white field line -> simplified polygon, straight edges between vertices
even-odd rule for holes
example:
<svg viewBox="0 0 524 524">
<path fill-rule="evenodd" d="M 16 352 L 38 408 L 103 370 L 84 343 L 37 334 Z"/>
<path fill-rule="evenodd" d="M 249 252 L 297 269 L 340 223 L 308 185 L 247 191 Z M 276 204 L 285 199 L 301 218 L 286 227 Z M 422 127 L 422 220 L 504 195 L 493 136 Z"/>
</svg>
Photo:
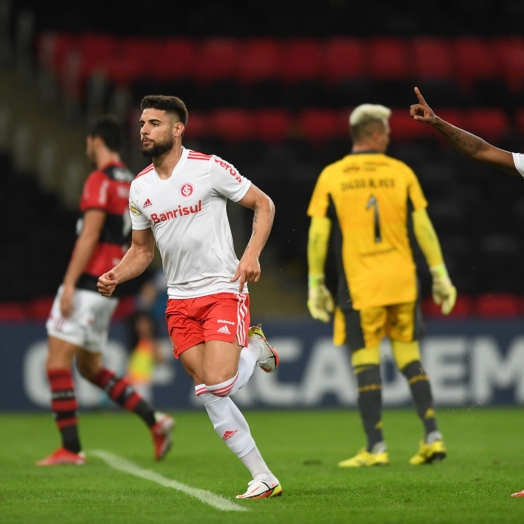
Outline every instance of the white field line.
<svg viewBox="0 0 524 524">
<path fill-rule="evenodd" d="M 206 490 L 195 488 L 174 480 L 169 479 L 150 470 L 144 469 L 122 457 L 102 450 L 94 450 L 89 453 L 98 457 L 105 461 L 111 468 L 148 480 L 158 483 L 166 487 L 172 488 L 179 491 L 196 498 L 202 502 L 222 511 L 249 511 L 249 509 L 239 505 L 221 496 Z"/>
</svg>

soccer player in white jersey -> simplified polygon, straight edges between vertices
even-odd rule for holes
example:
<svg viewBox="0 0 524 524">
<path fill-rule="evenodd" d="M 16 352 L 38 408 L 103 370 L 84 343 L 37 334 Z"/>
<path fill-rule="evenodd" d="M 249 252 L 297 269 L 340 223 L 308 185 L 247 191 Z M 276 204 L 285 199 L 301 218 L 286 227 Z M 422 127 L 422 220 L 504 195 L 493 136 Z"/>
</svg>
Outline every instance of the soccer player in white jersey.
<svg viewBox="0 0 524 524">
<path fill-rule="evenodd" d="M 230 164 L 216 156 L 191 151 L 181 146 L 188 115 L 185 105 L 178 97 L 153 95 L 144 97 L 141 104 L 140 132 L 142 153 L 153 160 L 152 164 L 137 175 L 130 189 L 130 212 L 133 230 L 131 247 L 121 262 L 99 278 L 98 289 L 103 296 L 111 296 L 117 284 L 136 277 L 144 271 L 153 258 L 155 241 L 159 249 L 168 283 L 168 300 L 166 318 L 175 356 L 180 359 L 186 371 L 194 381 L 196 395 L 202 400 L 217 433 L 250 471 L 253 477 L 246 492 L 236 498 L 265 498 L 281 495 L 282 489 L 278 480 L 269 469 L 257 448 L 245 419 L 230 397 L 248 381 L 256 365 L 266 372 L 273 372 L 278 364 L 278 353 L 268 344 L 260 327 L 249 328 L 249 298 L 246 283 L 258 281 L 261 273 L 259 257 L 271 230 L 274 214 L 274 205 L 270 198 L 246 179 Z M 239 262 L 236 257 L 226 210 L 227 198 L 254 211 L 252 236 Z"/>
<path fill-rule="evenodd" d="M 419 102 L 410 107 L 410 116 L 416 120 L 431 125 L 445 137 L 454 147 L 458 151 L 468 157 L 479 162 L 488 164 L 511 174 L 524 176 L 524 155 L 520 153 L 512 153 L 493 146 L 481 138 L 455 126 L 449 123 L 437 116 L 426 102 L 419 89 L 415 86 L 414 90 Z M 524 497 L 524 490 L 514 493 L 510 496 L 520 498 Z"/>
</svg>

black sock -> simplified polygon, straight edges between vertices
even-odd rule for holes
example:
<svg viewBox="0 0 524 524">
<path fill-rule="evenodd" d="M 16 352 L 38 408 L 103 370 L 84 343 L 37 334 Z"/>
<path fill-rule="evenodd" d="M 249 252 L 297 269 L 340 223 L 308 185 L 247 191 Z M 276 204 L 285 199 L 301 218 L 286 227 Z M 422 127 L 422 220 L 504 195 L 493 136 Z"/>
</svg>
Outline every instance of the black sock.
<svg viewBox="0 0 524 524">
<path fill-rule="evenodd" d="M 358 386 L 358 406 L 367 440 L 367 451 L 371 452 L 375 444 L 383 441 L 381 415 L 381 394 L 382 384 L 378 365 L 368 365 L 355 368 Z"/>
<path fill-rule="evenodd" d="M 129 382 L 126 378 L 117 376 L 114 372 L 104 367 L 96 376 L 91 379 L 92 383 L 105 390 L 109 397 L 116 403 L 125 409 L 133 412 L 143 419 L 146 424 L 150 427 L 154 426 L 156 422 L 153 407 L 148 403 L 134 390 Z"/>
<path fill-rule="evenodd" d="M 81 452 L 81 447 L 79 439 L 77 421 L 77 411 L 78 405 L 75 394 L 72 373 L 70 369 L 53 369 L 47 371 L 51 392 L 51 405 L 56 424 L 61 434 L 62 444 L 63 448 L 72 452 L 77 453 Z"/>
<path fill-rule="evenodd" d="M 404 367 L 402 372 L 408 381 L 417 413 L 423 422 L 426 436 L 430 433 L 437 430 L 436 414 L 433 406 L 433 402 L 429 380 L 420 361 L 414 361 Z"/>
</svg>

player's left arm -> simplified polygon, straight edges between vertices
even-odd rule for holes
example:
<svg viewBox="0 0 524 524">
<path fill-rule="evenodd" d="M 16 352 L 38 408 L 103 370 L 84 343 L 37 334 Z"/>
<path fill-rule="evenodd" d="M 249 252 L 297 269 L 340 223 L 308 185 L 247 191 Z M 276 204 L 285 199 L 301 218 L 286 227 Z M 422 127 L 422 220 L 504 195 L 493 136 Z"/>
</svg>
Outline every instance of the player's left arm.
<svg viewBox="0 0 524 524">
<path fill-rule="evenodd" d="M 77 282 L 84 271 L 90 259 L 99 240 L 106 216 L 106 212 L 98 209 L 91 209 L 86 211 L 84 215 L 82 231 L 76 242 L 63 282 L 63 290 L 60 302 L 61 315 L 66 318 L 72 314 L 73 308 L 73 298 Z"/>
<path fill-rule="evenodd" d="M 249 189 L 244 197 L 237 202 L 254 211 L 252 234 L 247 246 L 237 268 L 235 274 L 231 280 L 233 282 L 239 280 L 239 292 L 242 292 L 245 283 L 250 282 L 259 282 L 261 271 L 259 257 L 265 245 L 270 233 L 274 219 L 275 209 L 273 201 L 263 192 L 252 183 Z"/>
</svg>

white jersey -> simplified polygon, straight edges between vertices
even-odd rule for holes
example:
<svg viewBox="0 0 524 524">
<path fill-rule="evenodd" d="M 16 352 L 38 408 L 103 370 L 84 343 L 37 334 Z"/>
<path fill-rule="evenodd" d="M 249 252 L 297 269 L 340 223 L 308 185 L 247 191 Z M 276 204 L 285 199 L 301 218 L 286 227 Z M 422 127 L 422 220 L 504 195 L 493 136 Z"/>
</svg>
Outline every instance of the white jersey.
<svg viewBox="0 0 524 524">
<path fill-rule="evenodd" d="M 227 199 L 237 202 L 244 197 L 250 188 L 251 182 L 240 175 L 234 167 L 216 156 L 202 154 L 182 147 L 182 155 L 170 178 L 166 180 L 160 178 L 152 165 L 142 171 L 132 182 L 130 192 L 130 212 L 133 230 L 152 229 L 162 260 L 168 286 L 169 298 L 193 298 L 221 292 L 238 293 L 238 282 L 229 282 L 235 273 L 239 262 L 234 251 L 232 236 L 226 210 Z"/>
<path fill-rule="evenodd" d="M 524 177 L 524 155 L 520 153 L 512 153 L 515 166 L 518 172 Z"/>
</svg>

